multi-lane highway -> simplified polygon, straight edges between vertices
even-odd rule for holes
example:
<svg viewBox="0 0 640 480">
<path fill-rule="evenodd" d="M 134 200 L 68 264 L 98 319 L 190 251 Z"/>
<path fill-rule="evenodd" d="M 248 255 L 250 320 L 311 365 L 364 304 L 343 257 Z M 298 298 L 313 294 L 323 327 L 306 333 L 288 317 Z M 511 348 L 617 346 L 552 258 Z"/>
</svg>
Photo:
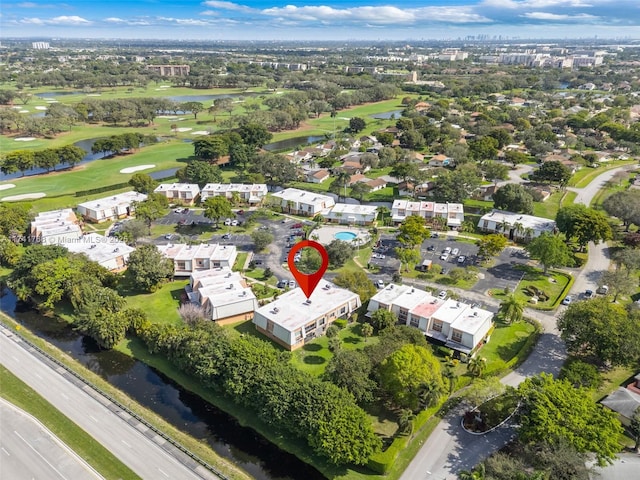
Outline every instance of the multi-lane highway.
<svg viewBox="0 0 640 480">
<path fill-rule="evenodd" d="M 171 445 L 164 439 L 133 418 L 87 386 L 71 380 L 70 375 L 61 367 L 53 368 L 32 352 L 30 348 L 24 348 L 24 342 L 0 325 L 0 362 L 15 375 L 44 397 L 54 406 L 93 437 L 142 478 L 147 479 L 216 479 L 217 477 Z M 2 431 L 6 433 L 5 421 L 2 417 Z M 37 478 L 56 478 L 49 476 Z"/>
<path fill-rule="evenodd" d="M 103 478 L 65 445 L 38 421 L 29 414 L 0 398 L 0 415 L 2 430 L 0 438 L 0 478 L 16 480 L 51 479 L 95 480 Z"/>
</svg>

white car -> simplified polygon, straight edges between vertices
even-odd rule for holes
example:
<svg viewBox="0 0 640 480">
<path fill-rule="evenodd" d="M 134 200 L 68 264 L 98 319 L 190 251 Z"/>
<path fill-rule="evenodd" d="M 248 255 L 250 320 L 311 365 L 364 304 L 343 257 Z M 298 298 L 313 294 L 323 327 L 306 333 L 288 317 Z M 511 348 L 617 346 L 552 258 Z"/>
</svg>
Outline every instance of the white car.
<svg viewBox="0 0 640 480">
<path fill-rule="evenodd" d="M 437 297 L 440 299 L 446 299 L 447 295 L 447 292 L 443 290 L 439 292 Z"/>
<path fill-rule="evenodd" d="M 227 218 L 224 223 L 225 226 L 230 226 L 232 221 L 230 218 Z"/>
<path fill-rule="evenodd" d="M 446 247 L 443 251 L 443 253 L 449 254 L 449 252 L 450 254 L 452 250 L 451 247 Z"/>
<path fill-rule="evenodd" d="M 440 260 L 447 261 L 449 257 L 449 253 L 447 252 L 443 253 L 440 257 Z"/>
<path fill-rule="evenodd" d="M 174 213 L 183 213 L 183 208 L 176 208 L 175 210 L 174 208 Z"/>
<path fill-rule="evenodd" d="M 235 219 L 231 221 L 231 226 L 238 226 L 239 223 L 237 219 L 236 221 Z"/>
<path fill-rule="evenodd" d="M 377 287 L 378 288 L 383 289 L 385 285 L 382 279 L 378 279 L 375 283 Z"/>
<path fill-rule="evenodd" d="M 466 260 L 466 256 L 462 255 L 461 254 L 458 258 L 457 262 L 460 264 L 463 264 Z"/>
<path fill-rule="evenodd" d="M 459 254 L 459 250 L 458 248 L 454 248 L 451 252 L 451 253 L 453 256 L 457 256 Z"/>
</svg>

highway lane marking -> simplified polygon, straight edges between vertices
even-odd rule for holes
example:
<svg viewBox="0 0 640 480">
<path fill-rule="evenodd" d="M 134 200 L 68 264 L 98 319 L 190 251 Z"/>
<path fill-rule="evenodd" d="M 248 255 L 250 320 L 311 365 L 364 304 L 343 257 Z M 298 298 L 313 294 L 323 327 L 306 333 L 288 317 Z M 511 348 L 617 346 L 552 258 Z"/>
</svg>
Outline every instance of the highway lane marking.
<svg viewBox="0 0 640 480">
<path fill-rule="evenodd" d="M 94 416 L 90 415 L 89 416 L 94 422 L 99 423 L 98 421 Z"/>
<path fill-rule="evenodd" d="M 3 452 L 8 456 L 10 456 L 10 454 L 4 447 L 0 447 Z"/>
<path fill-rule="evenodd" d="M 39 452 L 27 441 L 16 431 L 14 429 L 14 433 L 42 459 L 45 463 L 62 478 L 66 480 L 69 480 L 63 475 Z"/>
<path fill-rule="evenodd" d="M 158 467 L 159 472 L 163 474 L 165 477 L 169 478 L 169 475 L 159 468 Z"/>
<path fill-rule="evenodd" d="M 131 448 L 131 445 L 126 442 L 125 440 L 122 440 L 120 441 L 128 447 Z"/>
</svg>

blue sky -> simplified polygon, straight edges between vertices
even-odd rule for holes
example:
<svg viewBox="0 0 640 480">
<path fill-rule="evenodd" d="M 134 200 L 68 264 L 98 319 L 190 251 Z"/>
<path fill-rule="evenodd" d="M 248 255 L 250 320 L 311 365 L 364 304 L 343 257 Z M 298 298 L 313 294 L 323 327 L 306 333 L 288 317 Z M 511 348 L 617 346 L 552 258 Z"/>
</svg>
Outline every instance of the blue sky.
<svg viewBox="0 0 640 480">
<path fill-rule="evenodd" d="M 620 37 L 640 38 L 640 0 L 424 0 L 420 1 L 390 0 L 354 0 L 334 1 L 312 0 L 247 0 L 243 1 L 145 0 L 69 0 L 59 3 L 54 0 L 15 2 L 2 0 L 0 23 L 3 36 L 39 36 L 68 37 L 239 40 L 396 40 L 452 38 L 483 34 L 525 38 Z"/>
</svg>

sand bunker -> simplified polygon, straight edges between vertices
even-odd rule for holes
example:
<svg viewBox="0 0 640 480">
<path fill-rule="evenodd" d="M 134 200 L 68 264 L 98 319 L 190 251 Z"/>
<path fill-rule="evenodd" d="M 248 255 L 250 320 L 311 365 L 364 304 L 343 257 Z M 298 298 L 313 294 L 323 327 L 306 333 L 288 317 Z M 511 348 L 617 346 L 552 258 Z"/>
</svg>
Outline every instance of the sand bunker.
<svg viewBox="0 0 640 480">
<path fill-rule="evenodd" d="M 46 194 L 41 192 L 37 192 L 39 193 L 32 193 L 10 196 L 5 197 L 1 199 L 0 200 L 1 201 L 16 201 L 30 199 L 37 199 L 42 198 L 46 196 Z"/>
<path fill-rule="evenodd" d="M 35 109 L 38 110 L 47 110 L 47 107 L 45 106 L 35 106 Z"/>
<path fill-rule="evenodd" d="M 125 173 L 125 174 L 129 173 L 133 173 L 139 171 L 148 169 L 153 168 L 156 166 L 154 165 L 140 165 L 138 166 L 132 167 L 128 167 L 121 170 L 120 169 L 120 173 Z"/>
<path fill-rule="evenodd" d="M 10 108 L 15 109 L 20 109 L 24 107 L 20 106 L 13 106 Z"/>
<path fill-rule="evenodd" d="M 19 110 L 19 113 L 29 113 L 29 110 Z"/>
<path fill-rule="evenodd" d="M 99 93 L 90 93 L 92 94 L 87 94 L 87 96 L 96 97 L 98 97 L 102 95 Z"/>
<path fill-rule="evenodd" d="M 173 129 L 178 132 L 185 132 L 193 130 L 191 129 L 193 128 L 185 127 L 181 127 L 179 128 Z"/>
<path fill-rule="evenodd" d="M 37 139 L 34 137 L 17 137 L 19 138 L 15 138 L 14 141 L 29 142 Z"/>
<path fill-rule="evenodd" d="M 209 132 L 207 131 L 194 131 L 196 132 L 191 132 L 191 135 L 209 135 Z"/>
<path fill-rule="evenodd" d="M 13 188 L 17 185 L 13 184 L 3 184 L 1 185 L 0 186 L 0 190 L 4 190 Z"/>
</svg>

